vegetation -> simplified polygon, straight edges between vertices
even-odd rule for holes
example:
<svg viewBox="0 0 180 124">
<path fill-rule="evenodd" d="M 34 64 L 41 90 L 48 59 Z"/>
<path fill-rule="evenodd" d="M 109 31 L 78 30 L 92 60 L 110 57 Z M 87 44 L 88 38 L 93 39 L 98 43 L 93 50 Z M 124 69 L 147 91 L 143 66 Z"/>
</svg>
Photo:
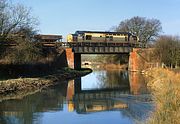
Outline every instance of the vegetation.
<svg viewBox="0 0 180 124">
<path fill-rule="evenodd" d="M 6 41 L 14 37 L 15 36 L 22 36 L 22 35 L 26 37 L 30 37 L 35 32 L 35 28 L 37 24 L 37 19 L 36 19 L 31 15 L 30 11 L 31 10 L 26 7 L 20 4 L 12 4 L 6 0 L 1 0 L 0 3 L 0 41 Z"/>
<path fill-rule="evenodd" d="M 33 42 L 33 35 L 36 34 L 36 27 L 38 23 L 37 19 L 32 16 L 29 9 L 26 7 L 20 4 L 12 4 L 6 0 L 1 0 L 0 3 L 0 42 L 1 46 L 0 46 L 2 50 L 0 51 L 1 59 L 6 60 L 5 62 L 14 64 L 31 63 L 36 60 L 41 55 L 40 50 L 40 48 L 36 47 Z M 12 48 L 8 48 L 2 44 L 15 44 L 17 45 Z"/>
<path fill-rule="evenodd" d="M 124 87 L 124 88 L 126 91 L 129 87 L 128 80 L 127 82 L 128 77 L 127 73 L 122 71 L 112 70 L 107 71 L 106 73 L 102 73 L 101 76 L 99 76 L 97 77 L 99 81 L 98 84 L 99 87 L 103 88 L 112 87 L 110 88 L 119 87 Z"/>
<path fill-rule="evenodd" d="M 6 64 L 30 64 L 37 63 L 37 61 L 41 58 L 43 54 L 42 53 L 42 48 L 36 45 L 36 43 L 32 42 L 25 38 L 20 38 L 16 40 L 18 43 L 19 44 L 15 46 L 15 47 L 7 49 L 6 50 L 3 55 L 3 59 Z"/>
<path fill-rule="evenodd" d="M 128 62 L 128 55 L 121 55 L 111 54 L 109 55 L 100 55 L 96 56 L 96 61 L 107 64 L 123 64 Z"/>
<path fill-rule="evenodd" d="M 160 63 L 164 63 L 166 66 L 171 67 L 180 66 L 180 39 L 178 37 L 170 36 L 162 36 L 158 38 L 156 43 L 155 44 L 154 56 L 158 59 Z"/>
<path fill-rule="evenodd" d="M 114 29 L 117 31 L 121 31 L 130 32 L 135 35 L 138 36 L 139 39 L 141 43 L 145 45 L 149 43 L 151 41 L 155 40 L 156 37 L 160 35 L 159 34 L 162 30 L 161 22 L 159 20 L 155 19 L 146 19 L 145 17 L 141 17 L 137 16 L 135 17 L 130 18 L 132 19 L 127 19 L 123 21 L 121 21 L 119 25 Z"/>
<path fill-rule="evenodd" d="M 149 124 L 179 124 L 180 120 L 180 75 L 179 73 L 175 73 L 169 70 L 163 69 L 158 69 L 156 68 L 147 72 L 148 76 L 151 76 L 152 78 L 148 84 L 152 89 L 153 91 L 154 101 L 156 106 L 155 110 L 152 114 L 150 118 L 147 122 Z"/>
<path fill-rule="evenodd" d="M 123 54 L 125 55 L 120 54 L 122 55 L 114 54 L 107 54 L 105 55 L 95 55 L 91 56 L 93 55 L 87 55 L 89 56 L 83 55 L 82 57 L 82 61 L 88 61 L 95 62 L 93 61 L 102 63 L 107 64 L 123 64 L 128 63 L 128 55 Z"/>
</svg>

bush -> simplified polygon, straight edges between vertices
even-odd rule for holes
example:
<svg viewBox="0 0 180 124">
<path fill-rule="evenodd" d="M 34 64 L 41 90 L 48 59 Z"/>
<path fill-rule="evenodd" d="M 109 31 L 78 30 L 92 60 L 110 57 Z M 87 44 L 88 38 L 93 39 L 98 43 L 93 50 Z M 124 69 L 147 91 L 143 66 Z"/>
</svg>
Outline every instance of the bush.
<svg viewBox="0 0 180 124">
<path fill-rule="evenodd" d="M 31 41 L 25 38 L 26 39 L 21 38 L 17 40 L 17 45 L 12 48 L 7 49 L 4 55 L 4 60 L 5 58 L 6 63 L 15 64 L 30 64 L 34 63 L 38 61 L 38 59 L 40 59 L 42 55 L 42 50 L 41 48 L 37 46 L 35 42 L 31 42 Z"/>
</svg>

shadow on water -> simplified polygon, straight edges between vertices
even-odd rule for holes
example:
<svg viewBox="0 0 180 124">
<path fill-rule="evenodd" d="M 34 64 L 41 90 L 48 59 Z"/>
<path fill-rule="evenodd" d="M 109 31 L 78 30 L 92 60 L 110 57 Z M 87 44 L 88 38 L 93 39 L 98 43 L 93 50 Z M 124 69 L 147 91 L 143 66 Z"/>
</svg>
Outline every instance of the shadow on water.
<svg viewBox="0 0 180 124">
<path fill-rule="evenodd" d="M 114 123 L 119 123 L 120 120 L 129 124 L 134 123 L 134 120 L 143 120 L 147 118 L 147 114 L 153 107 L 149 100 L 149 92 L 146 86 L 144 79 L 142 79 L 141 75 L 133 73 L 129 73 L 126 71 L 122 71 L 124 72 L 118 70 L 114 71 L 107 71 L 104 70 L 100 71 L 96 71 L 82 78 L 78 78 L 74 80 L 67 82 L 62 82 L 58 85 L 41 91 L 41 92 L 28 96 L 22 99 L 16 100 L 11 100 L 0 102 L 0 124 L 31 124 L 35 123 L 39 124 L 48 123 L 54 123 L 62 122 L 71 123 L 81 123 L 83 119 L 92 123 L 93 119 L 98 116 L 102 118 L 102 120 L 94 119 L 95 123 L 110 123 L 113 119 Z M 51 115 L 54 120 L 49 119 L 49 113 L 54 113 Z M 101 113 L 103 115 L 95 114 L 97 113 Z M 66 118 L 70 118 L 66 120 L 62 120 Z M 94 115 L 95 117 L 91 117 Z M 48 116 L 45 115 L 48 114 Z"/>
</svg>

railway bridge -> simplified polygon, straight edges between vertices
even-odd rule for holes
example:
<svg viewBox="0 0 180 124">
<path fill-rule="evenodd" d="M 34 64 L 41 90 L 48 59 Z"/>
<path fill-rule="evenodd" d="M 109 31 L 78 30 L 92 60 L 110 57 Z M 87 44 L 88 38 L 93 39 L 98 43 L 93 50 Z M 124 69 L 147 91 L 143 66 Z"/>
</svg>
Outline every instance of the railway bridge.
<svg viewBox="0 0 180 124">
<path fill-rule="evenodd" d="M 74 60 L 74 69 L 81 69 L 81 55 L 84 54 L 130 54 L 133 50 L 133 48 L 139 48 L 143 47 L 139 44 L 129 43 L 125 43 L 109 42 L 69 42 L 65 43 L 61 43 L 63 44 L 60 46 L 65 46 L 67 48 L 71 48 L 72 51 L 74 55 L 73 54 Z"/>
</svg>

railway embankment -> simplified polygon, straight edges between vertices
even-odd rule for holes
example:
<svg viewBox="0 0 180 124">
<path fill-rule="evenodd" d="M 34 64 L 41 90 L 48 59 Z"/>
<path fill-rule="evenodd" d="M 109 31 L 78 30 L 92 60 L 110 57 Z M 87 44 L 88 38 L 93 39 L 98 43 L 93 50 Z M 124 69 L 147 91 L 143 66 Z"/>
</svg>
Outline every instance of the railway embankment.
<svg viewBox="0 0 180 124">
<path fill-rule="evenodd" d="M 178 124 L 180 121 L 180 73 L 177 73 L 169 69 L 159 68 L 155 68 L 148 70 L 145 72 L 145 76 L 148 80 L 147 86 L 151 88 L 156 109 L 155 107 L 154 111 L 155 110 L 150 117 L 148 121 L 148 124 Z"/>
<path fill-rule="evenodd" d="M 66 67 L 66 68 L 61 69 L 49 74 L 45 76 L 33 78 L 24 78 L 12 79 L 4 80 L 0 81 L 0 100 L 17 99 L 22 98 L 27 95 L 32 94 L 41 90 L 48 87 L 59 84 L 60 83 L 63 81 L 65 81 L 76 78 L 77 77 L 83 76 L 88 74 L 92 72 L 92 70 L 90 69 L 74 70 Z"/>
</svg>

